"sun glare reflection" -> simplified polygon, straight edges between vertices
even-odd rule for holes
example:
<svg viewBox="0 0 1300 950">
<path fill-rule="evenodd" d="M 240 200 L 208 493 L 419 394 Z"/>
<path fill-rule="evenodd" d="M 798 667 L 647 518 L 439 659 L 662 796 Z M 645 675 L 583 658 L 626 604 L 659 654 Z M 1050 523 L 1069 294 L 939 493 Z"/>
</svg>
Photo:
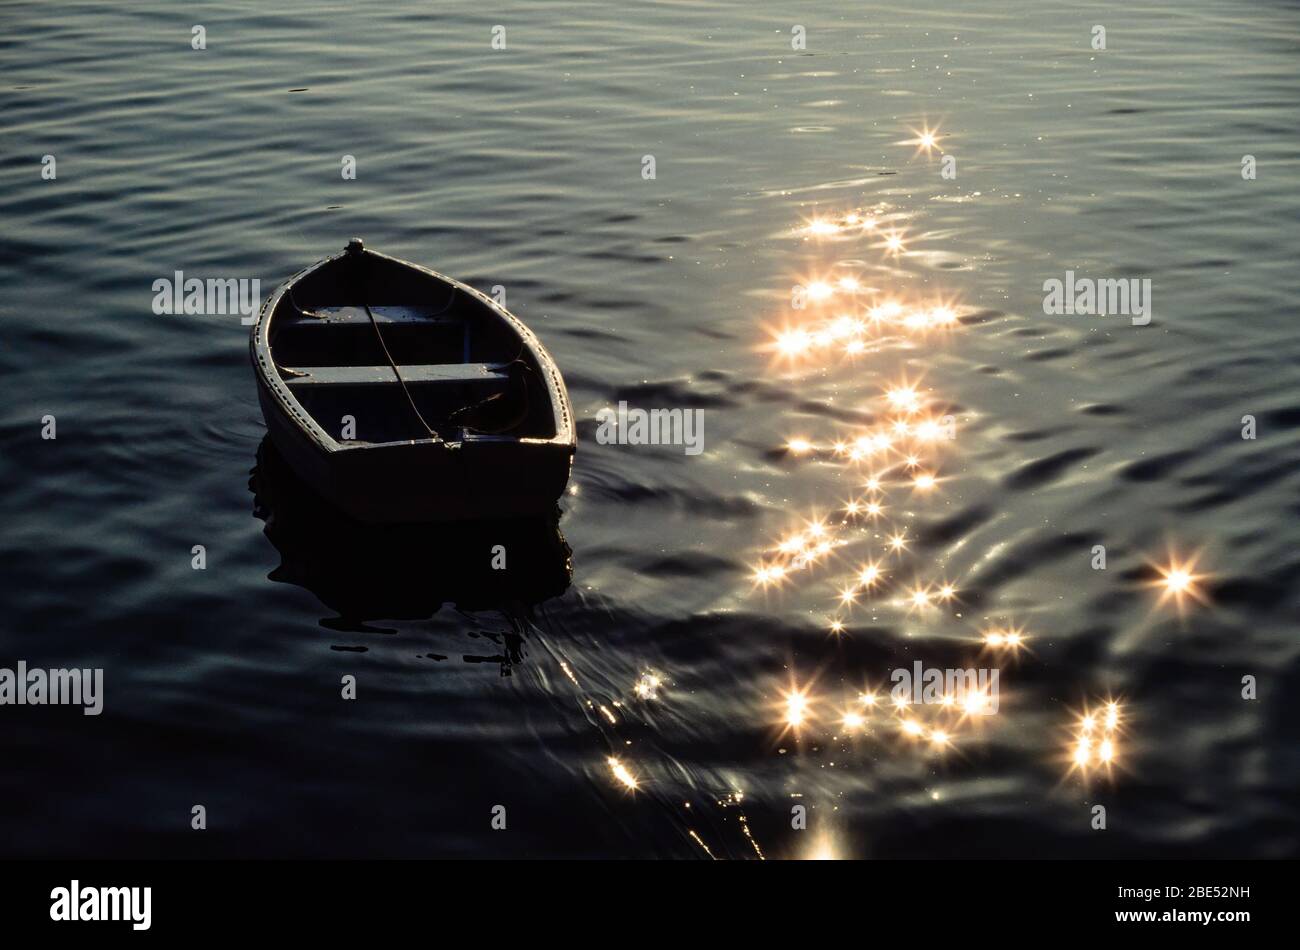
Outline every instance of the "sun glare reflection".
<svg viewBox="0 0 1300 950">
<path fill-rule="evenodd" d="M 913 138 L 904 140 L 900 144 L 915 146 L 915 157 L 923 154 L 928 157 L 939 145 L 940 136 L 938 127 L 931 128 L 928 123 L 923 123 L 920 129 L 914 128 L 908 130 L 913 134 Z"/>
<path fill-rule="evenodd" d="M 858 242 L 795 281 L 797 294 L 784 323 L 765 327 L 767 352 L 786 380 L 834 383 L 834 413 L 808 415 L 828 421 L 822 430 L 806 417 L 773 453 L 784 455 L 788 478 L 802 471 L 833 473 L 838 480 L 832 504 L 770 541 L 753 568 L 754 587 L 803 594 L 802 586 L 824 601 L 810 611 L 845 650 L 853 638 L 881 632 L 881 613 L 898 624 L 900 637 L 946 636 L 950 624 L 966 627 L 957 638 L 972 654 L 971 667 L 1015 665 L 1034 653 L 1024 628 L 963 619 L 963 613 L 982 602 L 978 570 L 964 570 L 954 555 L 967 538 L 936 551 L 932 522 L 947 497 L 960 504 L 965 472 L 959 457 L 957 404 L 927 382 L 928 370 L 945 365 L 941 356 L 927 362 L 927 354 L 941 351 L 971 322 L 961 301 L 927 285 L 921 293 L 904 285 L 884 286 L 881 274 L 898 276 L 908 260 L 910 218 L 889 207 L 817 213 L 794 229 L 801 238 L 838 246 Z M 809 685 L 788 685 L 773 716 L 783 734 L 791 731 L 819 744 L 833 737 L 837 749 L 851 751 L 867 743 L 886 743 L 930 757 L 961 756 L 974 731 L 997 719 L 1000 699 L 996 678 L 991 686 L 947 687 L 937 700 L 883 690 L 836 696 L 824 691 L 814 700 Z M 1124 765 L 1129 749 L 1125 711 L 1119 700 L 1108 699 L 1078 714 L 1065 753 L 1071 773 L 1112 775 Z M 1159 606 L 1205 604 L 1208 575 L 1198 570 L 1199 554 L 1170 554 L 1164 562 L 1150 564 Z M 927 157 L 944 146 L 939 127 L 923 123 L 905 142 Z M 850 373 L 884 380 L 878 391 L 861 394 Z M 901 352 L 903 360 L 882 375 L 881 359 Z M 813 856 L 830 856 L 835 849 L 822 841 Z M 864 252 L 875 248 L 885 259 Z"/>
<path fill-rule="evenodd" d="M 1199 551 L 1187 556 L 1179 556 L 1170 550 L 1164 563 L 1147 562 L 1157 577 L 1147 584 L 1158 591 L 1157 607 L 1162 607 L 1171 602 L 1181 617 L 1194 602 L 1204 606 L 1211 602 L 1203 584 L 1210 575 L 1196 571 L 1201 555 Z"/>
<path fill-rule="evenodd" d="M 1086 778 L 1099 772 L 1111 778 L 1114 768 L 1120 764 L 1120 741 L 1123 735 L 1124 710 L 1120 701 L 1108 698 L 1093 708 L 1086 708 L 1076 715 L 1069 746 L 1068 756 L 1071 772 L 1078 772 Z"/>
<path fill-rule="evenodd" d="M 631 791 L 636 791 L 639 787 L 639 782 L 626 766 L 618 758 L 610 756 L 607 760 L 609 766 L 615 779 Z"/>
</svg>

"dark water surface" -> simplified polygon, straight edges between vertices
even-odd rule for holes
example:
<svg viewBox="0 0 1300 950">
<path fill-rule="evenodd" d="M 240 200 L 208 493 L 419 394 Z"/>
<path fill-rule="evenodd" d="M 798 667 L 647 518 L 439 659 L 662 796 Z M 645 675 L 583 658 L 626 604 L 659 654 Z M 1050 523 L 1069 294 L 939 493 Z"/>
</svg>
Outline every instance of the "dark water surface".
<svg viewBox="0 0 1300 950">
<path fill-rule="evenodd" d="M 1300 8 L 1287 3 L 1003 3 L 959 4 L 508 4 L 173 4 L 0 6 L 0 372 L 4 375 L 1 665 L 104 667 L 106 710 L 0 706 L 0 855 L 758 856 L 1275 856 L 1296 853 L 1300 408 L 1298 389 Z M 508 294 L 507 304 L 540 335 L 563 369 L 580 423 L 580 449 L 559 529 L 511 537 L 527 568 L 500 590 L 473 568 L 493 533 L 427 531 L 372 547 L 313 516 L 270 520 L 256 456 L 265 433 L 238 316 L 154 315 L 152 281 L 173 275 L 261 278 L 263 292 L 357 234 L 373 247 Z M 851 274 L 878 300 L 948 300 L 958 320 L 943 330 L 875 328 L 860 353 L 783 361 L 764 349 L 775 331 L 834 308 L 790 309 L 791 286 Z M 953 728 L 949 747 L 907 736 L 891 713 L 840 723 L 859 692 L 918 660 L 931 667 L 1000 667 L 1000 712 Z M 870 469 L 826 447 L 889 416 L 881 391 L 906 378 L 957 434 L 922 460 L 939 485 L 915 490 L 906 466 L 890 470 L 879 520 L 845 518 Z M 622 400 L 644 408 L 703 408 L 706 452 L 597 443 L 595 413 Z M 1043 281 L 1077 275 L 1152 280 L 1154 319 L 1043 314 Z M 1114 769 L 1070 770 L 1070 739 L 1078 711 L 1111 696 L 1125 711 Z M 780 585 L 754 585 L 774 543 L 822 517 L 837 546 Z M 1196 561 L 1206 605 L 1176 606 L 1143 584 L 1172 553 Z M 877 558 L 890 570 L 883 589 L 840 608 L 836 596 L 856 567 Z M 980 649 L 980 631 L 1012 624 L 1031 638 L 1015 660 Z M 810 236 L 806 222 L 853 211 L 877 216 L 877 229 Z M 783 734 L 783 696 L 793 685 L 809 695 L 808 722 Z M 912 610 L 907 589 L 947 583 L 953 599 Z M 941 131 L 933 152 L 907 142 L 926 124 Z M 633 691 L 646 670 L 663 679 L 655 699 Z M 905 247 L 890 255 L 877 235 L 897 229 Z M 194 804 L 207 807 L 208 831 L 189 829 Z M 790 830 L 795 804 L 808 808 L 808 831 Z M 819 447 L 798 457 L 784 448 L 797 435 Z M 1089 827 L 1095 803 L 1108 807 L 1106 832 Z M 206 26 L 208 49 L 190 49 L 192 24 Z M 44 154 L 57 156 L 57 181 L 40 179 Z M 492 25 L 506 26 L 507 50 L 490 49 Z M 1090 48 L 1092 25 L 1107 27 L 1107 50 Z M 807 51 L 791 50 L 793 25 L 807 27 Z M 358 179 L 341 179 L 342 155 L 357 157 Z M 906 552 L 882 549 L 893 532 L 907 531 Z M 507 806 L 508 830 L 489 828 L 496 804 Z M 340 699 L 340 677 L 352 674 L 359 698 Z M 40 438 L 44 415 L 57 417 L 57 440 Z M 957 158 L 957 178 L 941 177 L 941 154 Z M 620 785 L 612 756 L 639 784 Z"/>
</svg>

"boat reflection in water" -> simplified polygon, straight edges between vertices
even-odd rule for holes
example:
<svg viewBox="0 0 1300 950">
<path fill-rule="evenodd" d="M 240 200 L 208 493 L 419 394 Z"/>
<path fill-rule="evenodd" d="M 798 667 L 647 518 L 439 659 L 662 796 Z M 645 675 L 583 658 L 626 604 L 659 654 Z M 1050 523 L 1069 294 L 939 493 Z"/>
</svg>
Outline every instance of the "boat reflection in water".
<svg viewBox="0 0 1300 950">
<path fill-rule="evenodd" d="M 253 514 L 265 522 L 264 533 L 280 554 L 281 564 L 268 575 L 271 580 L 304 587 L 339 616 L 322 622 L 322 626 L 341 631 L 388 632 L 367 623 L 376 620 L 424 620 L 448 606 L 461 613 L 498 612 L 512 630 L 499 639 L 505 656 L 463 658 L 471 662 L 500 661 L 505 675 L 511 662 L 518 662 L 522 637 L 539 604 L 566 591 L 572 578 L 571 550 L 558 527 L 558 509 L 550 518 L 401 525 L 368 525 L 353 520 L 319 496 L 293 472 L 268 439 L 262 440 L 248 488 L 255 494 Z"/>
</svg>

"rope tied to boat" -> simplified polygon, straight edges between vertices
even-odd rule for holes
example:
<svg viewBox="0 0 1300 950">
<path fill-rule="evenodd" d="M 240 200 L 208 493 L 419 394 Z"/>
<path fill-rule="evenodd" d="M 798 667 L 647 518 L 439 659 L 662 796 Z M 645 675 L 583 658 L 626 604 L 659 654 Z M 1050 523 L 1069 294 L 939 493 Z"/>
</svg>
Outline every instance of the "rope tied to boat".
<svg viewBox="0 0 1300 950">
<path fill-rule="evenodd" d="M 521 412 L 497 427 L 470 424 L 459 418 L 499 401 L 504 394 L 499 393 L 461 407 L 450 412 L 443 420 L 480 432 L 492 434 L 503 432 L 515 427 L 526 417 L 529 411 L 528 386 L 526 380 L 523 384 Z M 362 303 L 381 349 L 416 418 L 432 440 L 443 441 L 441 436 L 427 421 L 418 408 L 398 365 L 388 349 L 377 320 L 369 305 Z M 500 366 L 508 372 L 515 368 L 531 374 L 533 369 L 522 358 L 525 346 L 521 339 L 519 350 L 513 360 Z M 289 295 L 290 303 L 299 314 L 326 321 L 328 315 L 300 306 L 290 288 Z M 447 302 L 440 309 L 433 311 L 432 315 L 437 316 L 447 312 L 455 300 L 456 288 L 451 287 Z"/>
<path fill-rule="evenodd" d="M 372 326 L 385 357 L 388 361 L 414 415 L 426 431 L 431 439 L 435 441 L 441 441 L 441 437 L 427 422 L 419 410 L 407 385 L 406 381 L 402 378 L 398 365 L 391 355 L 384 340 L 377 321 L 369 305 L 363 302 L 363 306 Z"/>
</svg>

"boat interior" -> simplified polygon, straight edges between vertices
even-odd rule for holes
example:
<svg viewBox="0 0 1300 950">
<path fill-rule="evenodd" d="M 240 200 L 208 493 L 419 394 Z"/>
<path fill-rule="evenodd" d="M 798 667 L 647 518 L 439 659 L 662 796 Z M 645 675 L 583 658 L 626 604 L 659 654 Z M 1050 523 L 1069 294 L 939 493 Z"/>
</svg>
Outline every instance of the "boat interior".
<svg viewBox="0 0 1300 950">
<path fill-rule="evenodd" d="M 459 441 L 555 437 L 556 421 L 549 391 L 536 358 L 511 323 L 478 298 L 399 261 L 365 252 L 342 255 L 324 264 L 289 287 L 279 301 L 268 326 L 271 355 L 283 381 L 306 412 L 333 438 L 367 444 L 430 440 Z"/>
</svg>

